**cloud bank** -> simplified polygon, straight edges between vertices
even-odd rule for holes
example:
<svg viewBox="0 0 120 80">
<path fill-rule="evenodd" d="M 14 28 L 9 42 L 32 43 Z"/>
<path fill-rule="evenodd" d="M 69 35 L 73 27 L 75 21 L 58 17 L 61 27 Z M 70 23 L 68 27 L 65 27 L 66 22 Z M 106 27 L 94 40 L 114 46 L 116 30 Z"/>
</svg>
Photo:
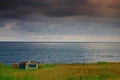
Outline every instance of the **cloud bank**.
<svg viewBox="0 0 120 80">
<path fill-rule="evenodd" d="M 0 41 L 68 41 L 87 42 L 108 42 L 120 42 L 120 0 L 71 0 L 1 0 L 0 3 Z"/>
</svg>

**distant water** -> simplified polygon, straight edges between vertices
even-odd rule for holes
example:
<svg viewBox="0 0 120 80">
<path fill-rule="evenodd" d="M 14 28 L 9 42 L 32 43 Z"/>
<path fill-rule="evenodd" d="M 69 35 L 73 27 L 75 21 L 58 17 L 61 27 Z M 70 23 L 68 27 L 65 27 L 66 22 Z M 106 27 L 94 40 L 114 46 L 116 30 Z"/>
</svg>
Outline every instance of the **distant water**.
<svg viewBox="0 0 120 80">
<path fill-rule="evenodd" d="M 32 43 L 26 42 L 28 43 L 16 42 L 1 42 L 0 45 L 0 61 L 4 63 L 5 64 L 12 64 L 16 62 L 29 61 L 37 61 L 43 63 L 48 63 L 52 64 L 56 63 L 58 64 L 63 63 L 67 64 L 76 63 L 89 63 L 102 61 L 113 62 L 120 62 L 120 43 Z"/>
</svg>

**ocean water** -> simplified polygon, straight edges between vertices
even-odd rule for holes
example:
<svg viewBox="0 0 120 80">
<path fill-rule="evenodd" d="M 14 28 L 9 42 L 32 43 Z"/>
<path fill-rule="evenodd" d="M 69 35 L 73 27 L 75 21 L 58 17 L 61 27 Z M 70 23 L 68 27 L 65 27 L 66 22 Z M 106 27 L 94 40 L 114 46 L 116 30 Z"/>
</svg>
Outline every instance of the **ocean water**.
<svg viewBox="0 0 120 80">
<path fill-rule="evenodd" d="M 0 42 L 0 61 L 5 64 L 12 64 L 16 62 L 29 61 L 37 61 L 42 63 L 55 64 L 66 64 L 83 63 L 90 63 L 103 61 L 110 62 L 120 62 L 120 43 L 43 43 L 35 42 L 37 43 L 25 42 Z"/>
</svg>

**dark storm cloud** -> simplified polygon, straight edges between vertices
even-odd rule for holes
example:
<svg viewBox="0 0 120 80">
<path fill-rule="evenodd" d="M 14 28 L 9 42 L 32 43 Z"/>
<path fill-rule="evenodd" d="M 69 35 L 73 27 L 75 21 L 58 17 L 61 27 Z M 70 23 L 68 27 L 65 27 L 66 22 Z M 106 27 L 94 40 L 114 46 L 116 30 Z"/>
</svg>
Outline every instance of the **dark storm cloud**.
<svg viewBox="0 0 120 80">
<path fill-rule="evenodd" d="M 20 16 L 34 13 L 43 14 L 43 15 L 56 17 L 57 16 L 69 16 L 80 15 L 97 16 L 103 16 L 116 17 L 120 17 L 120 0 L 108 0 L 110 1 L 106 0 L 1 0 L 0 3 L 0 16 L 17 18 L 17 16 Z"/>
<path fill-rule="evenodd" d="M 1 0 L 0 3 L 0 9 L 4 9 L 2 10 L 7 9 L 13 9 L 20 6 L 29 6 L 38 7 L 36 6 L 42 7 L 47 6 L 48 3 L 44 0 Z"/>
</svg>

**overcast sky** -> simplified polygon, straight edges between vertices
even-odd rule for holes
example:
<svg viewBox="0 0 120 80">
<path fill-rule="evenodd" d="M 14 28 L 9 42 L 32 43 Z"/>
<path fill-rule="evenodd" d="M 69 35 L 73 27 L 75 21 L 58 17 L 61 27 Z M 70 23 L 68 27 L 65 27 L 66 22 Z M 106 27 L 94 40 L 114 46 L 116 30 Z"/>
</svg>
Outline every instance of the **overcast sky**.
<svg viewBox="0 0 120 80">
<path fill-rule="evenodd" d="M 82 42 L 120 42 L 120 0 L 0 0 L 0 41 L 58 41 L 75 42 L 73 41 Z"/>
</svg>

